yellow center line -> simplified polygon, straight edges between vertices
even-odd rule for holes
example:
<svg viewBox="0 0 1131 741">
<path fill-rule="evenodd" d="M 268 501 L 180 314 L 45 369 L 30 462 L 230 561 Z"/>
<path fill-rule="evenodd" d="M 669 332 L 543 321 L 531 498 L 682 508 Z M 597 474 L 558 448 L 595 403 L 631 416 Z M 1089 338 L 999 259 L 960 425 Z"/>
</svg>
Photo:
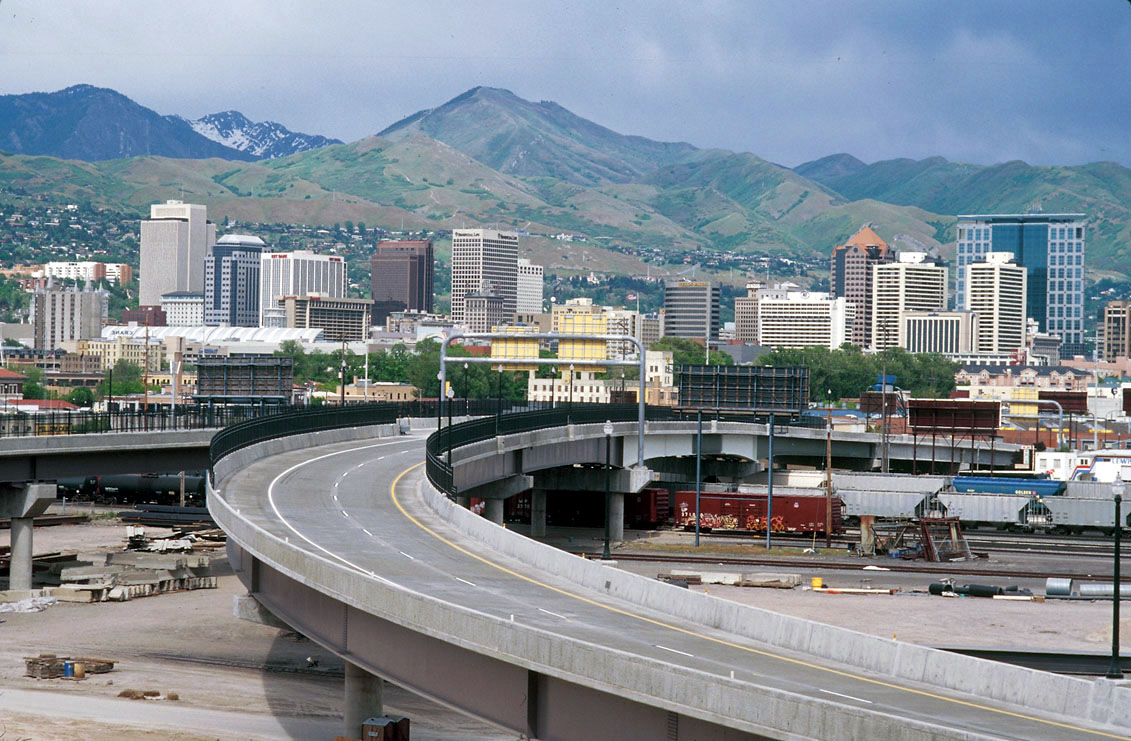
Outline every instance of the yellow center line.
<svg viewBox="0 0 1131 741">
<path fill-rule="evenodd" d="M 515 571 L 475 553 L 449 540 L 417 519 L 403 507 L 396 494 L 396 488 L 407 474 L 425 464 L 421 462 L 409 467 L 396 476 L 390 487 L 390 495 L 395 506 L 410 522 L 460 553 L 518 579 L 604 610 L 676 632 L 753 654 L 824 672 L 841 677 L 962 706 L 1107 738 L 1124 739 L 1128 737 L 1082 727 L 972 702 L 888 682 L 751 647 L 708 635 L 625 610 L 543 582 Z"/>
</svg>

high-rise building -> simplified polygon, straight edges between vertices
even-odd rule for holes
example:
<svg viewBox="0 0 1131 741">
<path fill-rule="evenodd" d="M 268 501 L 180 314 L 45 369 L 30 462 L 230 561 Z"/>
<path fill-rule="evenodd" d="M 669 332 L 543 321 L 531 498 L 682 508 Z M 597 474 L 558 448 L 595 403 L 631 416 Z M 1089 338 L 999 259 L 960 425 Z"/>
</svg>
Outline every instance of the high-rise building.
<svg viewBox="0 0 1131 741">
<path fill-rule="evenodd" d="M 207 220 L 207 211 L 204 205 L 186 204 L 180 201 L 170 200 L 163 204 L 151 204 L 151 218 L 141 222 L 140 272 L 139 283 L 139 304 L 144 306 L 159 305 L 162 294 L 180 291 L 202 291 L 204 287 L 204 265 L 208 247 L 216 242 L 216 226 Z"/>
<path fill-rule="evenodd" d="M 451 304 L 452 318 L 457 324 L 466 323 L 464 299 L 469 293 L 483 291 L 495 294 L 503 299 L 505 312 L 512 315 L 516 313 L 517 301 L 518 250 L 519 240 L 517 233 L 483 229 L 457 229 L 452 232 L 452 259 Z"/>
<path fill-rule="evenodd" d="M 341 257 L 317 254 L 313 252 L 300 250 L 293 252 L 264 252 L 261 256 L 260 283 L 260 309 L 259 326 L 286 326 L 282 297 L 316 294 L 329 298 L 340 298 L 346 295 L 347 269 L 345 260 Z"/>
<path fill-rule="evenodd" d="M 389 312 L 398 311 L 413 311 L 432 313 L 434 309 L 434 291 L 433 287 L 434 257 L 433 242 L 428 241 L 382 241 L 378 243 L 370 260 L 371 276 L 371 296 L 377 310 L 373 318 L 375 324 L 383 324 Z"/>
<path fill-rule="evenodd" d="M 102 322 L 107 310 L 107 299 L 104 293 L 92 291 L 60 290 L 38 290 L 31 294 L 30 314 L 33 331 L 33 349 L 55 350 L 65 342 L 101 336 Z"/>
<path fill-rule="evenodd" d="M 1027 270 L 1026 315 L 1038 321 L 1040 331 L 1059 335 L 1063 341 L 1062 353 L 1068 356 L 1084 353 L 1083 285 L 1086 247 L 1085 215 L 1080 213 L 1054 214 L 959 215 L 957 227 L 957 308 L 967 308 L 966 279 L 967 267 L 991 252 L 1008 252 L 1013 254 L 1016 262 Z"/>
<path fill-rule="evenodd" d="M 265 244 L 259 237 L 240 235 L 225 235 L 209 248 L 205 263 L 204 308 L 204 325 L 210 326 L 259 327 L 261 257 Z"/>
<path fill-rule="evenodd" d="M 902 313 L 900 319 L 898 346 L 912 353 L 936 353 L 946 355 L 969 355 L 974 353 L 974 342 L 978 334 L 979 316 L 972 312 L 947 311 L 931 312 L 912 311 Z"/>
<path fill-rule="evenodd" d="M 525 258 L 518 258 L 517 291 L 516 313 L 532 314 L 541 313 L 543 308 L 543 294 L 544 272 L 543 266 L 536 264 Z"/>
<path fill-rule="evenodd" d="M 899 340 L 900 314 L 913 311 L 932 312 L 946 310 L 948 268 L 921 252 L 901 252 L 896 262 L 877 264 L 872 267 L 873 279 L 871 308 L 872 312 L 872 346 L 876 351 L 896 346 Z"/>
<path fill-rule="evenodd" d="M 973 351 L 980 354 L 1004 354 L 1026 348 L 1026 270 L 1014 262 L 1012 253 L 990 252 L 984 255 L 982 260 L 970 263 L 965 268 L 967 272 L 965 296 L 968 309 L 978 315 L 978 328 Z"/>
<path fill-rule="evenodd" d="M 747 296 L 735 298 L 735 339 L 739 342 L 745 344 L 756 344 L 758 340 L 758 300 L 759 292 L 765 285 L 760 281 L 751 281 L 746 284 Z"/>
<path fill-rule="evenodd" d="M 200 292 L 183 291 L 164 294 L 161 298 L 161 308 L 166 313 L 166 326 L 178 326 L 197 327 L 204 326 L 204 295 Z"/>
<path fill-rule="evenodd" d="M 849 341 L 857 306 L 843 297 L 835 298 L 827 293 L 800 291 L 789 291 L 785 289 L 761 289 L 757 306 L 758 344 L 764 347 L 779 347 L 792 348 L 818 346 L 834 349 Z"/>
<path fill-rule="evenodd" d="M 665 282 L 664 307 L 665 312 L 664 335 L 707 340 L 717 340 L 720 324 L 720 286 L 708 281 L 680 280 Z"/>
<path fill-rule="evenodd" d="M 856 317 L 852 332 L 851 343 L 863 349 L 872 346 L 872 291 L 874 266 L 892 262 L 895 258 L 894 252 L 867 223 L 842 245 L 835 246 L 831 259 L 830 280 L 830 292 L 833 297 L 842 297 L 856 305 Z"/>
<path fill-rule="evenodd" d="M 1112 362 L 1121 357 L 1131 357 L 1131 301 L 1109 301 L 1104 307 L 1103 320 L 1103 346 L 1102 357 L 1104 361 Z"/>
</svg>

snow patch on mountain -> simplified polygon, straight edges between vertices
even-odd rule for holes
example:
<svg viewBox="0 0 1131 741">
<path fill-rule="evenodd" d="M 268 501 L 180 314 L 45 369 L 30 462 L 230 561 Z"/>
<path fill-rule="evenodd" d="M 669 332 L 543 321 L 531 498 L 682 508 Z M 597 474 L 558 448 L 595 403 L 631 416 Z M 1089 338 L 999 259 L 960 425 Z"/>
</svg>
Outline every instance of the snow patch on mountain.
<svg viewBox="0 0 1131 741">
<path fill-rule="evenodd" d="M 291 131 L 282 125 L 272 121 L 254 122 L 237 111 L 226 111 L 207 115 L 195 120 L 183 119 L 194 131 L 211 140 L 236 150 L 247 153 L 262 159 L 271 159 L 343 142 L 318 135 L 312 135 Z"/>
</svg>

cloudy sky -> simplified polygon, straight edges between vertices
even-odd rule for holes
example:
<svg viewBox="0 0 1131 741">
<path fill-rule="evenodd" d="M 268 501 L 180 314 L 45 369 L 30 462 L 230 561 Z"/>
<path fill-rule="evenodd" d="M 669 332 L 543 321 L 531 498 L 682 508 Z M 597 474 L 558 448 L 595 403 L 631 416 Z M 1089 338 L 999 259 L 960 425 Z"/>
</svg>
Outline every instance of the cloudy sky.
<svg viewBox="0 0 1131 741">
<path fill-rule="evenodd" d="M 1131 167 L 1131 4 L 1125 0 L 964 0 L 669 2 L 618 2 L 614 0 L 409 2 L 260 0 L 168 2 L 0 0 L 0 94 L 55 90 L 81 82 L 113 88 L 159 112 L 194 116 L 234 108 L 256 120 L 273 119 L 293 129 L 354 141 L 422 108 L 433 107 L 475 85 L 505 87 L 525 98 L 554 100 L 577 113 L 623 133 L 751 152 L 789 166 L 832 153 L 849 152 L 865 160 L 936 155 L 977 164 L 1022 159 L 1034 164 L 1070 164 L 1110 159 Z"/>
</svg>

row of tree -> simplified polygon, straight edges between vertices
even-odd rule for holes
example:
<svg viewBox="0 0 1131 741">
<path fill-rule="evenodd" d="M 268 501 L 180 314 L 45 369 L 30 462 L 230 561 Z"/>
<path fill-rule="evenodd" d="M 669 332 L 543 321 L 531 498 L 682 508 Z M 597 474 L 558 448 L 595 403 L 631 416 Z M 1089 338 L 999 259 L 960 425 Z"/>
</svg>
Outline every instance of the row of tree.
<svg viewBox="0 0 1131 741">
<path fill-rule="evenodd" d="M 760 356 L 757 361 L 763 365 L 786 366 L 804 366 L 810 369 L 811 397 L 815 399 L 834 400 L 857 397 L 862 391 L 877 383 L 878 378 L 883 372 L 896 377 L 895 385 L 920 398 L 946 398 L 955 388 L 955 375 L 960 365 L 937 354 L 914 354 L 897 347 L 876 354 L 864 354 L 858 347 L 847 345 L 836 350 L 820 347 L 796 349 L 776 349 Z"/>
</svg>

